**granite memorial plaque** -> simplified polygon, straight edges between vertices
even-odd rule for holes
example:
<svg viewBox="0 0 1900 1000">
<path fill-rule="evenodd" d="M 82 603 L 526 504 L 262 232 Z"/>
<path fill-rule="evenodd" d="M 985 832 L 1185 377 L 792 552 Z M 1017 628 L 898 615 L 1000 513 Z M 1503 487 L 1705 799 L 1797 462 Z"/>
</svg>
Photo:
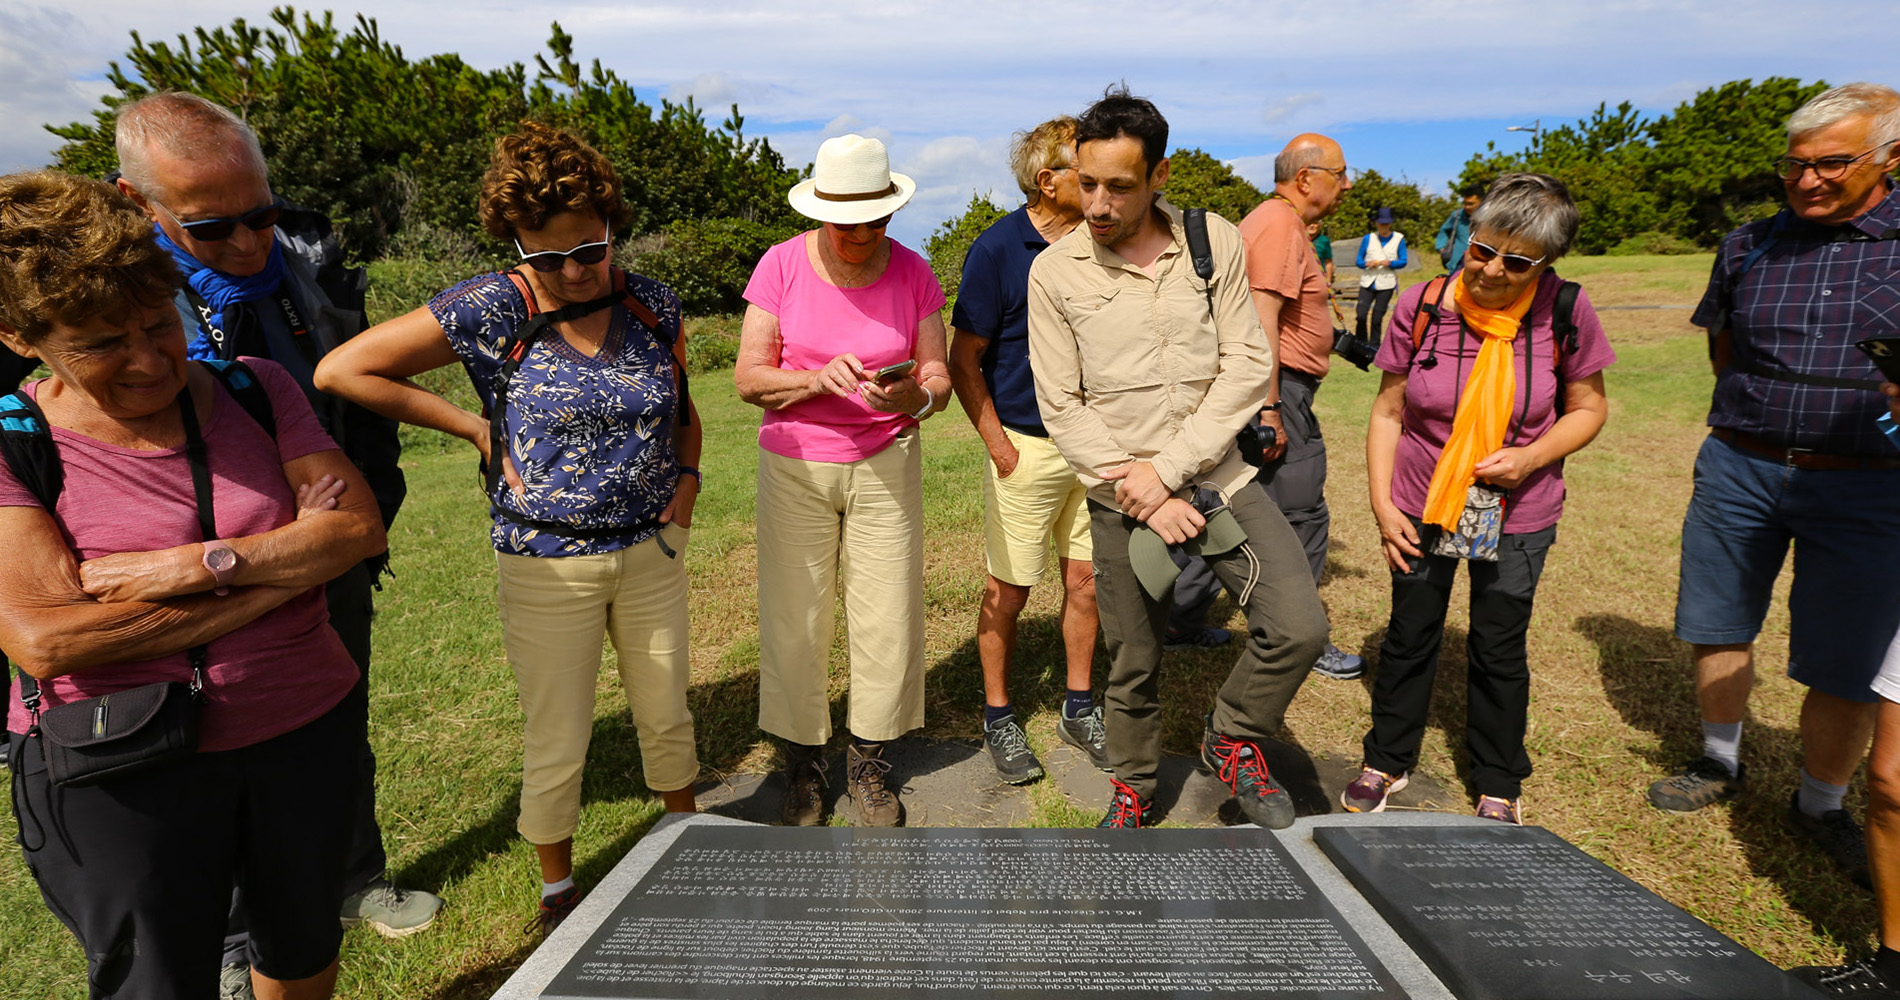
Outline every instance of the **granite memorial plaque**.
<svg viewBox="0 0 1900 1000">
<path fill-rule="evenodd" d="M 1318 998 L 1404 998 L 1392 977 L 1271 833 L 1254 829 L 1124 831 L 992 829 L 853 829 L 852 828 L 688 827 L 545 989 L 542 997 L 632 1000 L 863 1000 L 911 995 L 951 1000 L 985 997 L 1234 998 L 1273 994 Z"/>
<path fill-rule="evenodd" d="M 1413 828 L 1334 826 L 1313 831 L 1316 843 L 1439 978 L 1462 1000 L 1664 1000 L 1808 1000 L 1820 996 L 1763 959 L 1547 830 L 1494 824 L 1481 827 Z"/>
</svg>

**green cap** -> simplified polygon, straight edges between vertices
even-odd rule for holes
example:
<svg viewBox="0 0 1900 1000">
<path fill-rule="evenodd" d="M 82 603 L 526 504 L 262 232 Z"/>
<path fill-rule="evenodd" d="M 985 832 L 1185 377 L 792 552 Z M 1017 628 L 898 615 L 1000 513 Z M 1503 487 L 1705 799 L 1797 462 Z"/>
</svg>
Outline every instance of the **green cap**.
<svg viewBox="0 0 1900 1000">
<path fill-rule="evenodd" d="M 1160 602 L 1165 598 L 1181 571 L 1170 556 L 1168 544 L 1145 524 L 1134 529 L 1129 541 L 1129 558 L 1137 579 L 1151 598 Z M 1221 555 L 1248 542 L 1247 535 L 1229 508 L 1221 507 L 1208 519 L 1200 534 L 1181 544 L 1182 550 L 1191 556 Z"/>
</svg>

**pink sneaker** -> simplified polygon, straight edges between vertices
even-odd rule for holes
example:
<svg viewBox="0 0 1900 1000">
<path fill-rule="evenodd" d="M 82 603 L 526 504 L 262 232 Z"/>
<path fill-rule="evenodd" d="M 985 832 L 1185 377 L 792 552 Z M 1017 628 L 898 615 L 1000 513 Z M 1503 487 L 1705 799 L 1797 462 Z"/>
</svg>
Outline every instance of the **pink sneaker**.
<svg viewBox="0 0 1900 1000">
<path fill-rule="evenodd" d="M 1341 803 L 1347 811 L 1357 813 L 1375 813 L 1384 811 L 1389 796 L 1405 788 L 1408 780 L 1405 774 L 1394 776 L 1365 765 L 1359 777 L 1346 787 L 1341 794 Z"/>
<path fill-rule="evenodd" d="M 1476 814 L 1478 818 L 1503 822 L 1522 827 L 1521 799 L 1506 799 L 1481 795 L 1477 807 Z"/>
</svg>

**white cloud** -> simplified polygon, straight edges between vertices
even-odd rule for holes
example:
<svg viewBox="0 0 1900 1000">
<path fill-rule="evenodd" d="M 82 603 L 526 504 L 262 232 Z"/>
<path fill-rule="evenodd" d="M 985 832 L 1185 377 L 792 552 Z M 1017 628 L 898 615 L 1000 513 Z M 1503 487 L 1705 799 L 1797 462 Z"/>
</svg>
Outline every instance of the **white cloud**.
<svg viewBox="0 0 1900 1000">
<path fill-rule="evenodd" d="M 1325 100 L 1324 95 L 1316 91 L 1310 91 L 1285 97 L 1269 105 L 1263 115 L 1264 122 L 1270 125 L 1277 125 L 1307 108 L 1322 104 Z"/>
<path fill-rule="evenodd" d="M 826 137 L 841 135 L 855 132 L 863 126 L 863 121 L 855 115 L 846 113 L 837 116 L 823 126 L 822 131 Z"/>
<path fill-rule="evenodd" d="M 701 109 L 721 110 L 740 100 L 742 90 L 725 72 L 700 74 L 692 80 L 674 84 L 666 89 L 665 96 L 674 103 L 682 103 L 690 96 Z"/>
</svg>

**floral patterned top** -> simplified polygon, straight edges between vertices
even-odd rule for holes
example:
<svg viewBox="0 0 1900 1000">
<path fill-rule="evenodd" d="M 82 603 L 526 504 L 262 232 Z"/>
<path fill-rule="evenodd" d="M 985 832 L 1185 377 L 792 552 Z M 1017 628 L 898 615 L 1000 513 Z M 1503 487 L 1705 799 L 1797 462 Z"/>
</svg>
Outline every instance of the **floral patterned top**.
<svg viewBox="0 0 1900 1000">
<path fill-rule="evenodd" d="M 640 275 L 626 274 L 626 288 L 655 314 L 663 328 L 658 339 L 623 306 L 613 306 L 607 335 L 597 355 L 588 358 L 551 331 L 536 339 L 509 386 L 503 440 L 526 489 L 521 497 L 504 483 L 490 501 L 498 508 L 532 520 L 564 523 L 587 529 L 627 525 L 626 534 L 578 539 L 495 515 L 491 541 L 497 551 L 514 555 L 552 557 L 607 553 L 636 545 L 660 531 L 657 518 L 674 496 L 679 472 L 673 441 L 674 418 L 680 401 L 668 343 L 677 342 L 681 321 L 679 299 L 668 287 Z M 493 383 L 501 364 L 501 350 L 511 333 L 530 319 L 526 300 L 505 273 L 490 273 L 466 280 L 436 296 L 428 305 L 465 367 L 485 408 L 493 406 Z"/>
</svg>

